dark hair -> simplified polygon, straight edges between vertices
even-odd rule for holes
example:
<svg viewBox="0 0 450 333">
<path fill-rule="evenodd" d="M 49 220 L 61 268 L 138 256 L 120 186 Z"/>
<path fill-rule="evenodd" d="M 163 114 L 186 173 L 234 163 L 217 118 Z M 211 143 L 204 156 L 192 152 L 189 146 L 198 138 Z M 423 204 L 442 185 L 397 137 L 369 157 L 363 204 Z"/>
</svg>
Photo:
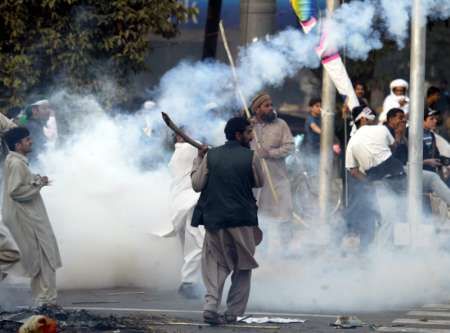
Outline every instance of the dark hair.
<svg viewBox="0 0 450 333">
<path fill-rule="evenodd" d="M 224 130 L 225 134 L 227 140 L 231 141 L 236 140 L 236 136 L 235 138 L 236 133 L 243 133 L 250 124 L 248 120 L 246 118 L 240 117 L 234 117 L 230 119 L 229 119 L 226 125 Z"/>
<path fill-rule="evenodd" d="M 441 91 L 438 87 L 434 86 L 430 86 L 427 90 L 427 97 L 429 97 L 437 93 L 440 93 Z"/>
<path fill-rule="evenodd" d="M 6 115 L 9 119 L 13 119 L 17 117 L 21 111 L 22 109 L 20 107 L 14 106 L 15 107 L 11 107 L 7 110 Z"/>
<path fill-rule="evenodd" d="M 321 98 L 317 97 L 312 97 L 314 98 L 311 98 L 308 105 L 310 106 L 308 107 L 311 107 L 318 103 L 321 103 Z"/>
<path fill-rule="evenodd" d="M 387 113 L 386 117 L 386 121 L 388 121 L 392 118 L 396 117 L 398 115 L 396 114 L 403 113 L 404 115 L 404 110 L 403 110 L 399 108 L 391 108 Z"/>
<path fill-rule="evenodd" d="M 15 145 L 20 142 L 23 138 L 30 136 L 30 132 L 29 131 L 26 127 L 16 127 L 7 131 L 3 136 L 3 138 L 7 145 L 10 151 L 15 151 Z"/>
<path fill-rule="evenodd" d="M 428 117 L 433 116 L 441 115 L 439 114 L 441 113 L 437 110 L 435 110 L 429 107 L 425 107 L 424 112 L 424 122 Z"/>
<path fill-rule="evenodd" d="M 352 114 L 352 118 L 355 120 L 361 112 L 363 111 L 366 106 L 364 106 L 360 105 L 362 106 L 357 106 L 353 108 L 351 112 Z M 356 124 L 362 119 L 359 119 L 358 122 L 355 121 L 355 125 Z"/>
<path fill-rule="evenodd" d="M 366 108 L 370 110 L 372 114 L 372 115 L 376 116 L 375 115 L 374 111 L 369 108 L 365 105 L 359 105 L 361 106 L 354 107 L 352 110 L 352 117 L 356 125 L 358 125 L 362 118 L 356 121 L 354 120 L 364 111 L 362 110 L 366 109 Z"/>
<path fill-rule="evenodd" d="M 365 84 L 361 81 L 358 80 L 354 82 L 353 87 L 356 88 L 356 86 L 360 85 L 361 86 L 365 89 L 366 89 L 366 88 Z"/>
</svg>

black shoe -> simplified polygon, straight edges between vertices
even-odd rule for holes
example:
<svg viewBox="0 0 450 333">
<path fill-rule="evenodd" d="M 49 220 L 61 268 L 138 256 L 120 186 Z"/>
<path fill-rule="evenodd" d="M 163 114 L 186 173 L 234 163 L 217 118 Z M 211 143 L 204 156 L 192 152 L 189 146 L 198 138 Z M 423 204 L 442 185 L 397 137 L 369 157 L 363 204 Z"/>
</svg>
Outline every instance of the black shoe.
<svg viewBox="0 0 450 333">
<path fill-rule="evenodd" d="M 225 312 L 223 316 L 224 319 L 226 323 L 230 324 L 231 323 L 236 323 L 237 321 L 237 316 L 229 313 Z"/>
<path fill-rule="evenodd" d="M 187 299 L 199 299 L 200 297 L 200 295 L 197 286 L 192 283 L 182 283 L 179 288 L 178 290 L 178 294 Z"/>
<path fill-rule="evenodd" d="M 224 317 L 225 316 L 222 316 L 218 313 L 213 311 L 207 310 L 206 309 L 203 313 L 203 318 L 204 322 L 209 324 L 213 326 L 224 324 L 226 323 Z"/>
</svg>

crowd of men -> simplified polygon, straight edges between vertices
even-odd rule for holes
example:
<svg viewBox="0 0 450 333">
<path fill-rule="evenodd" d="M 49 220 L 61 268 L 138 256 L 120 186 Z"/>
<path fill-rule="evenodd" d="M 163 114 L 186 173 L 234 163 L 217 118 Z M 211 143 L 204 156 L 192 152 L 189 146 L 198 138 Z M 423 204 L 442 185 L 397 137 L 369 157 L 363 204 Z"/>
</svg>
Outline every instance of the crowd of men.
<svg viewBox="0 0 450 333">
<path fill-rule="evenodd" d="M 262 242 L 263 229 L 267 255 L 280 255 L 280 249 L 294 241 L 293 230 L 295 215 L 286 158 L 294 151 L 294 139 L 287 123 L 278 116 L 269 93 L 259 93 L 251 102 L 252 118 L 236 117 L 229 119 L 225 127 L 225 145 L 213 148 L 203 145 L 197 150 L 185 141 L 181 135 L 175 135 L 174 151 L 168 167 L 172 176 L 171 193 L 171 221 L 173 228 L 170 234 L 177 235 L 183 249 L 184 262 L 181 271 L 180 294 L 187 298 L 198 298 L 205 287 L 204 321 L 214 325 L 232 322 L 245 312 L 250 292 L 251 271 L 259 266 L 255 259 L 255 247 Z M 50 184 L 48 177 L 34 174 L 29 170 L 29 159 L 34 138 L 44 134 L 47 142 L 57 134 L 56 126 L 52 125 L 50 107 L 39 110 L 45 102 L 33 105 L 20 116 L 18 125 L 0 114 L 0 129 L 9 152 L 4 162 L 2 223 L 0 223 L 0 278 L 8 267 L 20 262 L 25 273 L 30 278 L 34 305 L 55 304 L 57 295 L 55 273 L 61 264 L 58 246 L 39 191 Z M 352 198 L 343 213 L 349 232 L 359 235 L 363 250 L 370 245 L 376 232 L 376 217 L 378 213 L 370 188 L 377 182 L 384 182 L 397 191 L 405 187 L 408 139 L 407 119 L 409 103 L 406 80 L 394 80 L 391 84 L 391 92 L 379 117 L 368 105 L 363 84 L 357 82 L 354 87 L 361 105 L 351 110 L 343 108 L 349 135 L 342 138 L 340 143 L 345 156 L 345 169 L 351 176 L 349 187 Z M 439 88 L 429 87 L 424 118 L 424 161 L 423 180 L 424 192 L 433 192 L 449 206 L 450 202 L 450 190 L 437 171 L 444 164 L 446 139 L 437 133 L 439 111 L 437 106 L 441 101 Z M 305 124 L 305 141 L 303 150 L 308 159 L 315 159 L 312 169 L 317 169 L 321 129 L 321 100 L 313 97 L 309 103 L 309 114 Z M 222 315 L 218 312 L 226 278 L 231 274 L 231 286 L 227 299 L 227 311 Z"/>
<path fill-rule="evenodd" d="M 227 142 L 222 146 L 208 150 L 206 146 L 199 151 L 190 173 L 185 173 L 186 179 L 191 178 L 193 192 L 202 192 L 197 203 L 193 203 L 185 221 L 195 227 L 204 226 L 205 234 L 202 248 L 199 243 L 196 254 L 200 253 L 201 260 L 197 262 L 197 272 L 201 272 L 206 290 L 204 313 L 204 320 L 210 324 L 230 323 L 244 313 L 249 295 L 251 270 L 258 266 L 254 258 L 255 248 L 261 241 L 260 227 L 269 246 L 269 254 L 276 253 L 293 241 L 292 228 L 295 216 L 285 159 L 294 149 L 293 137 L 287 124 L 279 118 L 273 107 L 271 97 L 266 93 L 261 93 L 254 98 L 251 104 L 253 116 L 250 122 L 243 118 L 232 118 L 225 128 Z M 386 99 L 384 106 L 390 109 L 380 115 L 386 119 L 379 121 L 375 112 L 370 109 L 364 96 L 364 87 L 360 82 L 355 85 L 361 105 L 348 112 L 353 126 L 345 146 L 345 167 L 353 179 L 351 204 L 345 209 L 344 215 L 347 221 L 348 232 L 358 234 L 362 250 L 367 249 L 376 234 L 376 218 L 379 213 L 376 207 L 373 187 L 376 182 L 383 182 L 397 192 L 406 189 L 407 141 L 408 137 L 407 122 L 408 107 L 407 84 L 404 80 L 395 80 L 391 85 L 391 93 Z M 434 193 L 448 205 L 450 204 L 450 190 L 434 168 L 442 166 L 435 142 L 438 111 L 428 104 L 429 98 L 424 115 L 424 156 L 423 193 Z M 305 123 L 305 141 L 304 150 L 308 157 L 319 154 L 321 100 L 314 97 L 309 103 L 310 114 Z M 225 278 L 232 273 L 232 283 L 227 300 L 227 309 L 223 315 L 218 314 Z M 428 98 L 437 91 L 432 86 L 428 91 Z M 195 157 L 192 149 L 190 160 Z"/>
</svg>

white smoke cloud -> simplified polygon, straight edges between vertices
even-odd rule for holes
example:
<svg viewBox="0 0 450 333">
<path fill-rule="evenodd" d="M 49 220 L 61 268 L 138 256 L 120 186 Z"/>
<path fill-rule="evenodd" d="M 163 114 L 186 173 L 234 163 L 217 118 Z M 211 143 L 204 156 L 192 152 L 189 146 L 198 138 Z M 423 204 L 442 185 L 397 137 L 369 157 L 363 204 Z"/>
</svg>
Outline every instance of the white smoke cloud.
<svg viewBox="0 0 450 333">
<path fill-rule="evenodd" d="M 174 285 L 178 278 L 177 267 L 180 263 L 176 243 L 172 240 L 159 239 L 151 234 L 167 226 L 170 178 L 165 168 L 149 172 L 141 170 L 138 163 L 143 152 L 149 153 L 142 141 L 142 124 L 125 119 L 111 119 L 103 113 L 95 117 L 89 117 L 90 124 L 78 133 L 64 149 L 48 152 L 41 157 L 41 167 L 53 180 L 53 184 L 42 191 L 61 250 L 64 266 L 58 274 L 59 285 L 64 288 L 140 285 L 157 285 L 162 288 Z"/>
<path fill-rule="evenodd" d="M 400 48 L 404 47 L 406 38 L 408 37 L 410 15 L 411 9 L 411 1 L 407 0 L 392 1 L 386 0 L 381 0 L 382 14 L 385 21 L 385 25 L 388 36 L 394 39 L 397 43 Z"/>
<path fill-rule="evenodd" d="M 357 1 L 355 2 L 343 4 L 325 24 L 325 30 L 328 31 L 328 35 L 332 45 L 336 49 L 341 49 L 346 48 L 347 54 L 350 58 L 363 60 L 367 58 L 369 52 L 373 50 L 379 49 L 383 46 L 380 37 L 380 32 L 375 30 L 374 23 L 374 19 L 376 16 L 376 7 L 370 2 L 361 2 Z"/>
<path fill-rule="evenodd" d="M 65 288 L 135 285 L 173 288 L 178 283 L 181 252 L 175 239 L 158 239 L 151 234 L 170 224 L 168 208 L 170 180 L 165 163 L 168 153 L 162 147 L 164 128 L 159 111 L 168 112 L 177 123 L 185 125 L 195 138 L 216 145 L 223 143 L 223 119 L 217 119 L 208 109 L 211 102 L 228 112 L 240 107 L 229 67 L 217 62 L 182 62 L 163 77 L 158 87 L 154 89 L 156 108 L 145 116 L 154 131 L 153 138 L 147 138 L 142 134 L 143 117 L 108 117 L 94 97 L 71 96 L 64 93 L 55 94 L 51 99 L 60 113 L 72 115 L 70 125 L 76 129 L 65 145 L 43 155 L 41 168 L 54 182 L 52 186 L 42 191 L 62 252 L 64 267 L 58 274 L 58 284 Z M 272 308 L 360 309 L 362 304 L 371 304 L 370 309 L 402 306 L 431 299 L 438 299 L 450 282 L 445 267 L 449 257 L 435 250 L 419 251 L 421 256 L 387 250 L 369 253 L 365 260 L 351 259 L 345 260 L 335 254 L 340 248 L 330 246 L 331 250 L 305 256 L 297 261 L 265 262 L 255 275 L 255 291 L 251 303 Z M 303 68 L 317 68 L 320 63 L 314 49 L 320 37 L 318 33 L 303 34 L 297 29 L 291 28 L 241 49 L 237 63 L 239 82 L 247 100 L 266 86 L 277 86 Z M 330 27 L 329 39 L 338 49 L 347 48 L 349 58 L 365 59 L 370 51 L 382 47 L 381 35 L 387 32 L 400 46 L 404 45 L 408 32 L 410 2 L 404 0 L 383 1 L 355 1 L 340 7 L 325 25 Z M 448 1 L 431 0 L 426 2 L 427 13 L 434 18 L 447 18 L 450 14 L 450 5 Z M 148 157 L 153 168 L 142 169 L 139 164 L 143 157 Z M 380 17 L 384 20 L 385 28 L 381 31 L 374 26 L 374 20 Z"/>
</svg>

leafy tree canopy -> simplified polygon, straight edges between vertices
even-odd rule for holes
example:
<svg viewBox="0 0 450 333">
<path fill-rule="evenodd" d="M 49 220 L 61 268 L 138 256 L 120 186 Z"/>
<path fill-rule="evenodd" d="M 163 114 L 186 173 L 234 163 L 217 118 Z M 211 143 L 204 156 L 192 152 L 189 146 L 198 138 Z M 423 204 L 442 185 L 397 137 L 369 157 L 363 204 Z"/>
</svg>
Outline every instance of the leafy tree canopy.
<svg viewBox="0 0 450 333">
<path fill-rule="evenodd" d="M 149 34 L 153 33 L 168 38 L 174 37 L 178 32 L 179 24 L 198 14 L 198 9 L 194 7 L 187 7 L 177 0 L 8 0 L 2 0 L 0 4 L 0 109 L 23 104 L 27 95 L 31 93 L 44 92 L 50 87 L 65 87 L 77 92 L 99 92 L 113 81 L 116 85 L 113 102 L 124 100 L 127 78 L 132 74 L 145 69 L 144 58 L 150 47 Z"/>
</svg>

